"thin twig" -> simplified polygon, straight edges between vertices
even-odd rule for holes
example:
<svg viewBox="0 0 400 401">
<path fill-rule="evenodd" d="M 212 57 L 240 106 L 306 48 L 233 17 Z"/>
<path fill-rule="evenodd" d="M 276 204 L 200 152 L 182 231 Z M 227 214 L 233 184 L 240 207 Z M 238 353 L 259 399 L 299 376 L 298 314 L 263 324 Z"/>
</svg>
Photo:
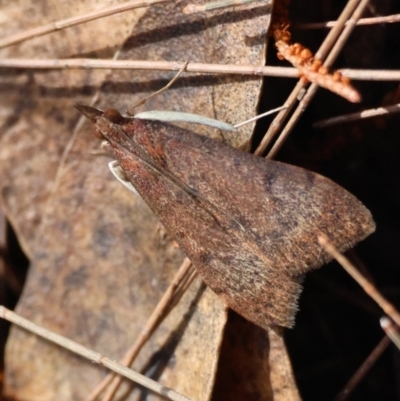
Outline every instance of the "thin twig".
<svg viewBox="0 0 400 401">
<path fill-rule="evenodd" d="M 190 3 L 185 6 L 183 10 L 183 14 L 191 14 L 210 11 L 219 8 L 232 7 L 243 4 L 257 2 L 254 0 L 223 0 L 202 4 L 194 4 Z M 388 23 L 396 23 L 400 22 L 400 14 L 392 14 L 392 15 L 376 17 L 364 18 L 357 21 L 357 26 L 372 25 Z M 298 30 L 323 29 L 331 28 L 337 25 L 337 21 L 327 21 L 329 22 L 305 23 L 293 24 L 293 29 Z M 347 25 L 350 22 L 346 22 Z"/>
<path fill-rule="evenodd" d="M 400 329 L 392 320 L 385 316 L 380 319 L 380 323 L 382 328 L 388 336 L 398 349 L 400 349 Z"/>
<path fill-rule="evenodd" d="M 289 96 L 283 105 L 284 109 L 274 118 L 262 140 L 257 148 L 254 153 L 255 155 L 262 156 L 272 140 L 280 129 L 282 125 L 294 107 L 299 95 L 301 90 L 303 89 L 305 85 L 303 81 L 299 80 Z"/>
<path fill-rule="evenodd" d="M 379 81 L 400 81 L 400 70 L 364 70 L 348 69 L 344 68 L 339 70 L 338 71 L 344 76 L 350 78 L 353 80 L 358 80 Z"/>
<path fill-rule="evenodd" d="M 318 129 L 345 123 L 347 123 L 359 120 L 388 114 L 393 113 L 400 113 L 400 103 L 394 105 L 385 107 L 381 107 L 373 109 L 365 110 L 360 112 L 343 115 L 319 121 L 313 124 L 313 127 Z"/>
<path fill-rule="evenodd" d="M 273 121 L 263 139 L 254 153 L 260 155 L 264 154 L 269 145 L 277 133 L 281 128 L 284 122 L 294 107 L 300 92 L 306 84 L 300 79 L 284 104 L 287 108 L 279 113 Z M 332 46 L 334 41 L 338 38 L 343 29 L 346 22 L 350 17 L 357 6 L 360 0 L 350 0 L 343 10 L 337 22 L 337 25 L 331 30 L 318 51 L 315 57 L 321 60 L 325 59 L 327 53 Z"/>
<path fill-rule="evenodd" d="M 40 69 L 105 69 L 138 70 L 178 71 L 185 66 L 184 62 L 175 61 L 171 62 L 165 61 L 125 60 L 105 60 L 83 59 L 57 59 L 53 60 L 37 59 L 0 59 L 0 67 L 7 68 Z M 298 77 L 298 72 L 295 68 L 264 66 L 243 65 L 227 64 L 217 64 L 195 63 L 189 62 L 185 69 L 186 72 L 228 74 L 237 74 L 261 76 Z"/>
<path fill-rule="evenodd" d="M 0 48 L 7 47 L 27 40 L 41 36 L 70 27 L 98 19 L 137 8 L 145 7 L 164 2 L 169 0 L 135 0 L 124 3 L 115 5 L 81 15 L 54 22 L 13 35 L 0 40 Z"/>
<path fill-rule="evenodd" d="M 169 62 L 165 61 L 129 60 L 92 59 L 0 59 L 0 68 L 46 69 L 86 69 L 137 70 L 178 71 L 184 66 L 184 63 L 176 61 Z M 184 72 L 198 73 L 233 74 L 263 76 L 279 77 L 284 78 L 298 78 L 299 72 L 297 68 L 289 67 L 263 66 L 226 64 L 189 63 Z M 353 80 L 384 81 L 400 81 L 400 70 L 364 70 L 342 68 L 338 70 L 342 75 Z"/>
<path fill-rule="evenodd" d="M 368 25 L 378 24 L 391 23 L 396 23 L 400 22 L 400 14 L 393 14 L 393 15 L 377 17 L 365 18 L 359 19 L 356 24 L 357 26 Z M 314 23 L 294 24 L 293 27 L 294 29 L 301 30 L 318 29 L 331 28 L 335 26 L 337 22 L 335 21 L 328 21 L 330 22 Z"/>
<path fill-rule="evenodd" d="M 165 314 L 169 314 L 173 308 L 177 305 L 182 297 L 186 292 L 197 276 L 197 272 L 194 268 L 193 271 L 183 280 L 181 284 L 177 289 L 172 299 L 170 304 L 165 313 Z"/>
<path fill-rule="evenodd" d="M 351 393 L 365 376 L 376 361 L 386 349 L 391 342 L 389 337 L 386 334 L 362 364 L 353 375 L 343 388 L 337 395 L 334 399 L 334 401 L 342 401 L 346 400 Z"/>
<path fill-rule="evenodd" d="M 339 40 L 342 35 L 344 30 L 346 30 L 346 24 L 352 25 L 350 26 L 353 27 L 355 22 L 360 18 L 355 18 L 355 14 L 359 10 L 363 10 L 366 5 L 361 4 L 362 0 L 349 0 L 347 4 L 342 13 L 337 21 L 337 25 L 330 31 L 322 45 L 315 55 L 315 58 L 322 60 L 329 57 L 328 54 L 332 48 L 336 46 L 337 41 Z"/>
<path fill-rule="evenodd" d="M 171 87 L 173 84 L 179 77 L 182 73 L 182 72 L 186 70 L 188 64 L 187 60 L 182 67 L 172 79 L 163 87 L 155 92 L 151 93 L 150 95 L 139 101 L 135 104 L 133 106 L 132 105 L 130 110 L 127 110 L 127 115 L 132 116 L 135 114 L 130 111 L 138 107 L 143 104 L 145 104 L 145 102 L 151 98 L 156 96 L 162 93 Z"/>
<path fill-rule="evenodd" d="M 318 240 L 321 246 L 353 277 L 364 290 L 383 310 L 397 325 L 400 325 L 400 314 L 392 304 L 384 298 L 375 286 L 375 285 L 365 278 L 349 260 L 339 252 L 331 242 L 323 235 L 319 235 Z"/>
<path fill-rule="evenodd" d="M 203 4 L 196 4 L 190 3 L 185 6 L 182 11 L 185 14 L 192 14 L 205 12 L 223 8 L 229 8 L 250 3 L 254 3 L 261 2 L 260 0 L 223 0 L 219 1 L 210 2 Z"/>
<path fill-rule="evenodd" d="M 180 286 L 182 281 L 186 277 L 191 265 L 190 261 L 186 258 L 178 270 L 175 276 L 150 316 L 145 325 L 139 334 L 135 342 L 127 352 L 120 362 L 123 366 L 130 366 L 146 342 L 154 332 L 160 323 L 162 318 L 166 316 L 166 312 L 169 308 L 174 299 L 177 290 Z M 96 386 L 86 398 L 85 401 L 94 401 L 104 389 L 112 382 L 110 389 L 115 387 L 115 392 L 121 381 L 120 377 L 110 373 Z"/>
<path fill-rule="evenodd" d="M 268 154 L 268 158 L 272 158 L 276 156 L 277 153 L 291 132 L 297 122 L 314 96 L 318 88 L 318 84 L 312 83 L 308 89 L 306 94 L 303 98 L 275 143 Z M 355 22 L 360 18 L 369 1 L 370 0 L 350 0 L 349 3 L 354 2 L 352 1 L 359 3 L 355 10 L 352 14 L 351 19 L 352 23 L 344 27 L 343 31 L 337 39 L 335 44 L 333 47 L 331 52 L 324 63 L 324 66 L 329 67 L 332 65 L 355 26 Z M 323 59 L 319 55 L 320 51 L 319 50 L 314 58 Z M 322 49 L 321 54 L 324 54 L 325 49 Z"/>
<path fill-rule="evenodd" d="M 115 362 L 99 353 L 91 350 L 69 339 L 44 328 L 39 326 L 11 311 L 3 306 L 0 306 L 0 317 L 17 325 L 37 335 L 93 362 L 102 365 L 115 372 L 173 401 L 192 401 L 191 399 L 136 372 Z"/>
<path fill-rule="evenodd" d="M 282 110 L 283 108 L 284 110 L 284 106 L 282 106 L 268 111 L 264 113 L 258 115 L 240 123 L 239 123 L 233 126 L 236 128 L 238 128 L 249 123 L 256 121 L 264 117 L 272 114 Z"/>
</svg>

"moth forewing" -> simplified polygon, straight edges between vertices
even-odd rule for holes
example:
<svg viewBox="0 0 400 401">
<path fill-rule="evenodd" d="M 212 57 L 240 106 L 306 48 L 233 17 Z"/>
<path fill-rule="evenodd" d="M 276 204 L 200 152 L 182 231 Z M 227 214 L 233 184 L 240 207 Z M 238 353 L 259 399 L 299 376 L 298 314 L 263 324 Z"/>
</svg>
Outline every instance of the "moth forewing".
<svg viewBox="0 0 400 401">
<path fill-rule="evenodd" d="M 202 278 L 233 309 L 249 320 L 265 328 L 271 325 L 292 326 L 301 288 L 299 276 L 305 271 L 318 267 L 329 259 L 318 244 L 317 235 L 322 232 L 330 238 L 338 249 L 344 251 L 373 232 L 375 226 L 370 213 L 354 196 L 327 178 L 301 168 L 261 158 L 230 147 L 222 143 L 198 135 L 193 132 L 163 122 L 127 118 L 110 113 L 100 115 L 97 110 L 94 114 L 97 128 L 111 145 L 126 178 L 139 193 L 192 261 Z"/>
</svg>

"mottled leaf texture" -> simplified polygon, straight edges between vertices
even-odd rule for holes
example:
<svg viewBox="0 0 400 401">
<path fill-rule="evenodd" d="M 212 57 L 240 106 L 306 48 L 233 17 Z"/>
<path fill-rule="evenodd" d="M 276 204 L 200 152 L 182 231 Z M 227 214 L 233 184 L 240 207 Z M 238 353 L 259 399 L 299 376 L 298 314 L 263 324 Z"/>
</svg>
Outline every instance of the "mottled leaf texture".
<svg viewBox="0 0 400 401">
<path fill-rule="evenodd" d="M 300 289 L 300 274 L 320 266 L 329 259 L 317 243 L 317 234 L 323 232 L 343 252 L 374 231 L 375 227 L 370 213 L 354 196 L 328 179 L 304 169 L 254 156 L 192 132 L 163 122 L 125 118 L 114 110 L 102 111 L 85 106 L 77 106 L 81 112 L 94 122 L 99 133 L 108 140 L 126 176 L 191 260 L 206 283 L 234 310 L 252 322 L 264 328 L 274 325 L 293 327 Z"/>
<path fill-rule="evenodd" d="M 9 70 L 0 75 L 2 113 L 0 117 L 0 203 L 31 263 L 29 274 L 16 310 L 22 315 L 116 360 L 120 359 L 135 340 L 176 272 L 183 255 L 138 195 L 133 196 L 118 183 L 107 170 L 108 157 L 98 155 L 99 142 L 87 134 L 88 124 L 81 126 L 73 102 L 92 103 L 95 98 L 102 107 L 109 105 L 125 110 L 168 83 L 177 71 L 87 70 Z M 181 12 L 187 1 L 182 3 L 170 2 L 134 10 L 36 38 L 0 51 L 2 58 L 90 58 L 131 60 L 170 61 L 263 66 L 265 62 L 266 36 L 270 21 L 271 1 L 262 2 L 200 14 L 186 15 Z M 225 307 L 210 289 L 203 290 L 198 279 L 156 331 L 135 360 L 133 368 L 197 401 L 210 400 L 226 318 Z M 76 357 L 13 326 L 8 341 L 6 354 L 5 393 L 11 399 L 35 401 L 83 400 L 106 373 L 104 368 Z M 233 123 L 255 116 L 262 81 L 260 75 L 252 77 L 183 73 L 169 90 L 149 100 L 135 112 L 152 109 L 191 112 Z M 2 3 L 2 33 L 4 37 L 32 28 L 120 3 L 126 0 L 56 2 L 43 0 L 28 5 L 25 0 Z M 205 134 L 211 133 L 235 146 L 246 146 L 252 134 L 252 124 L 241 127 L 233 136 L 198 126 L 195 131 Z M 141 399 L 156 400 L 162 399 L 136 386 L 128 392 L 128 382 L 116 398 L 132 401 Z M 248 346 L 258 349 L 260 344 L 255 343 Z M 254 393 L 247 383 L 248 394 Z"/>
<path fill-rule="evenodd" d="M 246 320 L 237 314 L 230 311 L 228 320 L 229 324 L 225 328 L 224 338 L 218 363 L 218 372 L 213 392 L 212 400 L 218 400 L 241 401 L 245 400 L 264 401 L 301 401 L 293 375 L 289 373 L 291 369 L 290 362 L 283 339 L 283 329 L 275 327 L 266 331 Z"/>
</svg>

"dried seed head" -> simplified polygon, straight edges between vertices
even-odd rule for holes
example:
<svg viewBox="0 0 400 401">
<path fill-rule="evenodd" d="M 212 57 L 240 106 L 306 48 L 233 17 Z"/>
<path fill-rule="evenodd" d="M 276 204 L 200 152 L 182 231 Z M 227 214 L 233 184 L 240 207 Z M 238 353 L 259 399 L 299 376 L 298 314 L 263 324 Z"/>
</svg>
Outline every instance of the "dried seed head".
<svg viewBox="0 0 400 401">
<path fill-rule="evenodd" d="M 299 43 L 291 44 L 291 34 L 289 31 L 291 23 L 288 18 L 288 12 L 287 10 L 288 2 L 281 0 L 274 5 L 272 20 L 272 30 L 275 41 L 275 45 L 278 51 L 278 59 L 285 59 L 298 69 L 302 78 L 303 83 L 312 82 L 334 92 L 352 102 L 359 102 L 361 98 L 360 94 L 352 87 L 348 79 L 338 79 L 336 75 L 330 76 L 327 69 L 323 67 L 321 60 L 315 60 L 311 51 Z"/>
</svg>

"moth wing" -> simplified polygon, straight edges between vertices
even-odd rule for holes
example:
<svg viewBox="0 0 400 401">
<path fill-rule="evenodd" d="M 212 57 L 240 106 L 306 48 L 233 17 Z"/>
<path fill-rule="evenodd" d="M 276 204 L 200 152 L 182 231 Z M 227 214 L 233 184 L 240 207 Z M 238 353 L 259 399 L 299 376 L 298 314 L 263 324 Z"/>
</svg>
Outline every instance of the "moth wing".
<svg viewBox="0 0 400 401">
<path fill-rule="evenodd" d="M 320 233 L 325 234 L 341 252 L 351 247 L 374 231 L 375 227 L 371 214 L 358 199 L 344 189 L 327 178 L 302 168 L 266 159 L 252 155 L 177 127 L 169 130 L 168 125 L 152 121 L 143 130 L 146 140 L 150 137 L 155 150 L 152 155 L 148 145 L 144 149 L 147 156 L 178 182 L 183 184 L 215 215 L 226 230 L 239 237 L 240 241 L 248 243 L 261 255 L 268 269 L 298 274 L 320 266 L 328 260 L 329 256 L 322 252 L 316 236 Z M 139 148 L 141 144 L 140 131 L 135 140 Z"/>
<path fill-rule="evenodd" d="M 301 287 L 295 275 L 321 265 L 325 258 L 316 239 L 319 231 L 325 234 L 343 251 L 369 234 L 375 226 L 367 209 L 353 196 L 330 180 L 300 168 L 256 157 L 182 129 L 153 121 L 140 120 L 133 123 L 134 127 L 120 127 L 107 134 L 116 156 L 126 176 L 192 261 L 206 283 L 227 302 L 230 307 L 251 321 L 263 327 L 273 324 L 289 327 L 293 324 L 297 300 Z"/>
<path fill-rule="evenodd" d="M 264 328 L 274 325 L 292 327 L 297 309 L 297 302 L 301 287 L 297 280 L 285 273 L 268 270 L 263 262 L 254 251 L 245 244 L 242 244 L 236 236 L 230 236 L 213 216 L 207 211 L 189 194 L 152 170 L 135 157 L 120 150 L 114 150 L 126 176 L 160 220 L 170 234 L 174 237 L 193 263 L 203 280 L 215 292 L 234 310 L 252 322 Z"/>
</svg>

